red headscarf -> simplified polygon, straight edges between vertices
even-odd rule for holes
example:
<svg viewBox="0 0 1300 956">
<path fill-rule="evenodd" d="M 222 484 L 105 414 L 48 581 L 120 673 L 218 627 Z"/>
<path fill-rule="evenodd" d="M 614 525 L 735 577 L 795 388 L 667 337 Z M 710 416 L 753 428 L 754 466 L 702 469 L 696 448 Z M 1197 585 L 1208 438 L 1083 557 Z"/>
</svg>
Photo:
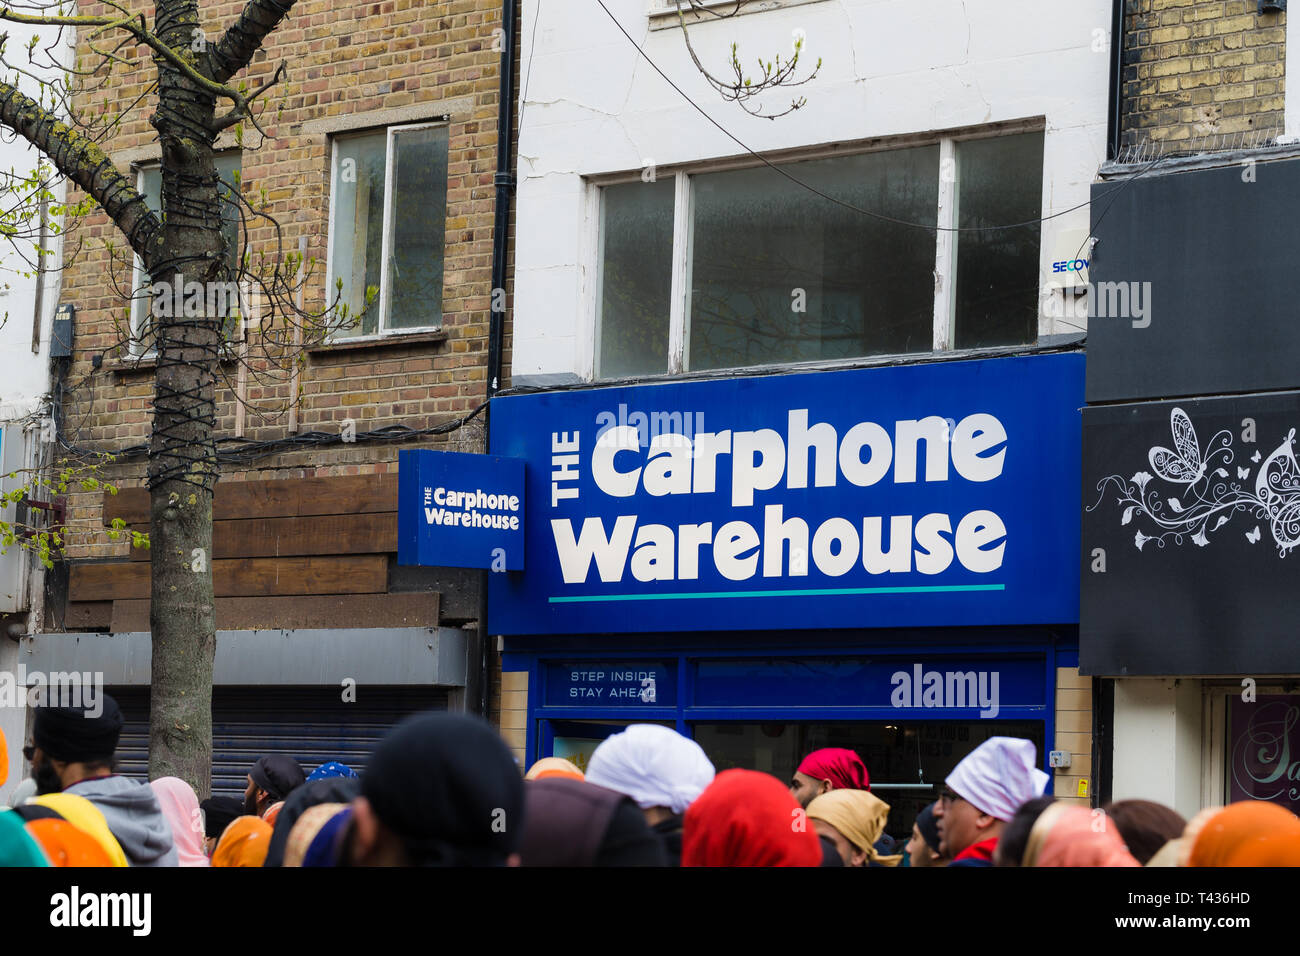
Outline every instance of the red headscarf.
<svg viewBox="0 0 1300 956">
<path fill-rule="evenodd" d="M 721 772 L 686 811 L 683 826 L 682 867 L 722 866 L 818 866 L 822 858 L 820 843 L 804 812 L 785 785 L 771 775 L 749 770 L 734 769 Z"/>
<path fill-rule="evenodd" d="M 864 763 L 854 751 L 842 748 L 824 748 L 813 752 L 806 756 L 797 768 L 798 772 L 818 780 L 830 779 L 834 789 L 870 790 L 869 775 Z"/>
</svg>

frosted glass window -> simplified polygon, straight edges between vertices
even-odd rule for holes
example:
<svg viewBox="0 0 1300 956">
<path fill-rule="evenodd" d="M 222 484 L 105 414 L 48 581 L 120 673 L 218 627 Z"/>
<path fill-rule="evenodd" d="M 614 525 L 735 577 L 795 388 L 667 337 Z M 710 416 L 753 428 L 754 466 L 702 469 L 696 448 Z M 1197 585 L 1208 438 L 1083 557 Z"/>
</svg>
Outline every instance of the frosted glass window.
<svg viewBox="0 0 1300 956">
<path fill-rule="evenodd" d="M 601 377 L 612 378 L 667 372 L 668 367 L 674 200 L 674 179 L 670 177 L 653 182 L 639 182 L 609 187 L 602 191 L 602 235 L 599 334 L 599 368 Z"/>
</svg>

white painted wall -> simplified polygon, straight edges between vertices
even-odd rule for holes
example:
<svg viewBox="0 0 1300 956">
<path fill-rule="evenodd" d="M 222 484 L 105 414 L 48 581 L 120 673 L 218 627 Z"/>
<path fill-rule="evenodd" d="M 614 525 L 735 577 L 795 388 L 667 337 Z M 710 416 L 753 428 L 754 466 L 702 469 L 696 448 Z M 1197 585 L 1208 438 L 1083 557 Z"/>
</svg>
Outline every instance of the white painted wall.
<svg viewBox="0 0 1300 956">
<path fill-rule="evenodd" d="M 49 357 L 50 328 L 60 292 L 62 244 L 52 230 L 47 244 L 56 254 L 45 258 L 46 273 L 38 350 L 32 348 L 35 321 L 36 283 L 33 266 L 37 258 L 30 243 L 17 244 L 0 238 L 0 425 L 4 447 L 0 451 L 0 474 L 38 465 L 41 451 L 40 418 L 45 414 L 50 390 Z M 29 616 L 28 633 L 34 630 L 29 619 L 39 612 L 40 575 L 31 572 L 40 566 L 15 547 L 0 556 L 0 611 L 31 607 L 34 594 L 36 608 Z M 29 64 L 25 52 L 27 39 L 35 32 L 41 36 L 36 55 L 42 67 L 48 64 L 43 51 L 65 64 L 72 62 L 72 32 L 8 25 L 10 58 L 35 74 L 53 77 L 54 71 Z M 0 698 L 0 726 L 8 745 L 7 781 L 0 787 L 0 801 L 5 801 L 21 776 L 24 761 L 20 750 L 25 743 L 26 707 Z M 35 168 L 40 155 L 21 138 L 9 133 L 0 136 L 0 170 L 25 175 Z M 10 680 L 19 663 L 20 645 L 0 632 L 0 680 Z M 40 97 L 37 76 L 21 76 L 19 86 L 28 96 Z M 15 201 L 9 194 L 9 178 L 0 176 L 0 198 L 8 209 Z M 62 185 L 54 190 L 57 203 L 65 197 Z M 8 508 L 2 517 L 12 520 L 13 508 Z M 6 491 L 14 482 L 3 482 Z"/>
<path fill-rule="evenodd" d="M 1112 800 L 1147 799 L 1171 806 L 1188 819 L 1201 809 L 1203 709 L 1200 680 L 1123 678 L 1115 681 L 1114 699 Z"/>
<path fill-rule="evenodd" d="M 720 99 L 691 64 L 679 29 L 650 29 L 650 0 L 604 0 L 607 7 L 652 60 L 705 112 L 755 151 L 765 151 L 1046 116 L 1043 210 L 1046 216 L 1089 202 L 1089 185 L 1105 156 L 1111 1 L 1089 0 L 1073 4 L 1045 4 L 1034 0 L 818 0 L 767 9 L 692 27 L 692 41 L 704 62 L 724 69 L 734 40 L 743 62 L 790 52 L 795 29 L 806 33 L 804 60 L 823 59 L 819 78 L 794 92 L 807 98 L 805 108 L 775 121 L 753 117 Z M 594 229 L 584 176 L 640 169 L 647 159 L 661 166 L 743 154 L 744 150 L 697 112 L 649 65 L 596 4 L 542 3 L 524 0 L 521 29 L 521 138 L 519 143 L 513 374 L 574 373 L 586 379 L 593 373 L 584 268 Z M 1089 230 L 1087 206 L 1043 224 L 1042 269 L 1048 275 L 1064 235 Z M 1043 315 L 1039 334 L 1078 331 L 1073 326 Z M 767 98 L 772 112 L 788 104 L 792 94 L 778 89 Z"/>
</svg>

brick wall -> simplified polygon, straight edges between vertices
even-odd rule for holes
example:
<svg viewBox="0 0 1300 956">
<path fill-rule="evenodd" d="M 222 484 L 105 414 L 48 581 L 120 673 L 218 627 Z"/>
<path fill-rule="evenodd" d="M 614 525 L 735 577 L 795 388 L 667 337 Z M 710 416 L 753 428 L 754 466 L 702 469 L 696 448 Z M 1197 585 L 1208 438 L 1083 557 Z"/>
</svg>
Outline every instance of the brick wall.
<svg viewBox="0 0 1300 956">
<path fill-rule="evenodd" d="M 499 727 L 502 735 L 525 771 L 526 736 L 529 730 L 527 722 L 528 671 L 502 672 L 499 687 Z"/>
<path fill-rule="evenodd" d="M 1091 762 L 1092 740 L 1092 678 L 1081 676 L 1077 667 L 1057 667 L 1055 743 L 1049 743 L 1049 749 L 1068 751 L 1071 755 L 1071 766 L 1054 772 L 1054 791 L 1057 797 L 1070 803 L 1090 807 L 1094 791 Z M 1079 783 L 1086 780 L 1087 797 L 1079 797 Z"/>
<path fill-rule="evenodd" d="M 1160 143 L 1171 149 L 1197 142 L 1210 148 L 1230 148 L 1242 133 L 1248 137 L 1257 130 L 1283 130 L 1286 13 L 1258 13 L 1257 0 L 1129 0 L 1125 8 L 1123 46 L 1123 114 L 1121 147 Z"/>
<path fill-rule="evenodd" d="M 287 78 L 271 94 L 261 121 L 268 139 L 249 129 L 241 155 L 242 194 L 276 220 L 283 250 L 295 251 L 302 236 L 317 267 L 304 296 L 305 308 L 320 309 L 326 302 L 331 137 L 311 126 L 379 111 L 408 110 L 427 113 L 436 105 L 451 101 L 442 323 L 446 338 L 311 352 L 303 356 L 296 431 L 339 432 L 346 418 L 361 432 L 396 423 L 422 428 L 461 417 L 484 401 L 494 212 L 499 52 L 492 47 L 501 12 L 500 0 L 388 0 L 376 3 L 340 4 L 326 0 L 300 0 L 249 68 L 237 78 L 253 86 L 268 78 L 282 60 Z M 121 364 L 132 264 L 121 237 L 104 215 L 96 211 L 75 225 L 60 301 L 77 305 L 76 353 L 68 375 L 67 436 L 82 448 L 109 452 L 148 440 L 154 369 Z M 398 445 L 357 445 L 280 453 L 243 467 L 223 467 L 222 481 L 395 471 Z M 288 363 L 279 355 L 259 359 L 255 346 L 245 385 L 244 436 L 260 441 L 290 435 Z M 99 528 L 100 496 L 91 492 L 70 495 L 71 557 L 124 555 L 126 544 L 109 542 Z M 150 158 L 157 137 L 147 122 L 154 103 L 147 95 L 103 145 L 124 172 L 132 162 Z M 108 103 L 119 109 L 143 94 L 157 75 L 143 46 L 129 70 L 117 67 L 102 88 L 78 101 L 79 108 Z M 218 437 L 235 433 L 237 363 L 224 362 L 218 388 Z M 209 43 L 236 18 L 244 0 L 204 0 L 199 7 Z M 483 430 L 476 425 L 424 443 L 465 451 L 484 451 Z M 275 224 L 250 220 L 252 254 L 273 254 L 277 237 Z M 124 486 L 143 483 L 143 461 L 110 466 L 104 474 Z M 152 15 L 153 3 L 135 0 L 127 5 Z M 91 2 L 79 12 L 97 16 L 107 9 Z"/>
</svg>

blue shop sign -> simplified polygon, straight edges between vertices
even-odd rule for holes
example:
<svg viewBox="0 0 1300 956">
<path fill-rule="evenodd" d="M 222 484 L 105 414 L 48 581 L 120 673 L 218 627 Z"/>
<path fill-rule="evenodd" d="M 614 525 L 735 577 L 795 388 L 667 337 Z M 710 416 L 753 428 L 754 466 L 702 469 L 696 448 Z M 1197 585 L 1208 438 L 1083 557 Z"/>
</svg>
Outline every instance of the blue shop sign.
<svg viewBox="0 0 1300 956">
<path fill-rule="evenodd" d="M 793 707 L 815 702 L 818 707 L 889 708 L 899 712 L 899 717 L 928 717 L 939 711 L 996 719 L 1006 707 L 1039 708 L 1045 706 L 1047 680 L 1043 657 L 957 659 L 906 657 L 703 660 L 696 663 L 694 702 L 696 706 Z"/>
<path fill-rule="evenodd" d="M 1083 403 L 1083 355 L 1060 354 L 508 396 L 495 401 L 490 424 L 492 452 L 527 460 L 529 571 L 490 579 L 489 627 L 500 634 L 598 633 L 767 629 L 1039 624 L 1077 622 L 1080 477 L 1080 408 Z"/>
<path fill-rule="evenodd" d="M 676 705 L 676 666 L 657 662 L 638 661 L 634 662 L 582 661 L 567 663 L 554 663 L 547 666 L 545 676 L 545 706 L 629 707 L 634 708 Z"/>
<path fill-rule="evenodd" d="M 525 556 L 524 461 L 483 455 L 417 449 L 399 451 L 398 492 L 398 565 L 414 565 L 480 568 L 502 571 L 523 569 Z"/>
</svg>

